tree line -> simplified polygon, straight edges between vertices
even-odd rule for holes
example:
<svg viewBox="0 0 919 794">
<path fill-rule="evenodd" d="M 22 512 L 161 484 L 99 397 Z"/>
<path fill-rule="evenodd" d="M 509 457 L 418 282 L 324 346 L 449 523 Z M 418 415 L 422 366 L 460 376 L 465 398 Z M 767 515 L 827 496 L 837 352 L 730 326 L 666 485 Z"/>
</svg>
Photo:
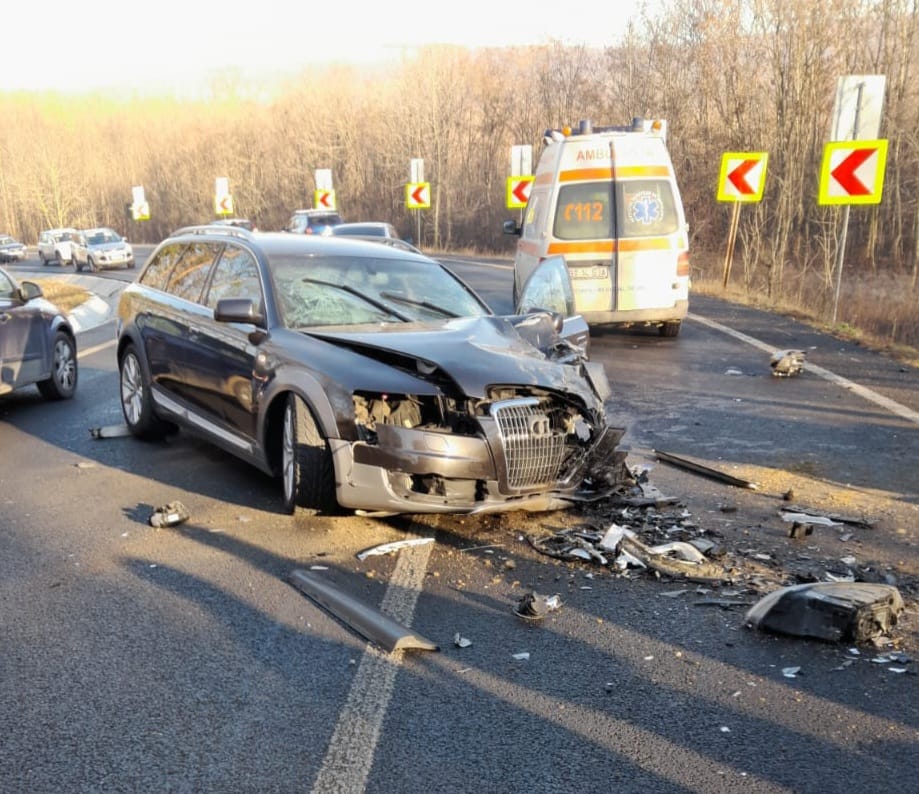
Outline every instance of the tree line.
<svg viewBox="0 0 919 794">
<path fill-rule="evenodd" d="M 33 243 L 43 227 L 111 225 L 138 242 L 156 242 L 177 227 L 214 218 L 214 179 L 227 176 L 237 214 L 252 218 L 261 229 L 281 229 L 294 209 L 311 206 L 316 169 L 331 169 L 339 211 L 349 220 L 387 220 L 428 248 L 510 253 L 514 240 L 501 234 L 502 221 L 519 213 L 504 206 L 512 145 L 531 144 L 537 156 L 545 129 L 589 119 L 596 125 L 628 123 L 635 116 L 667 119 L 668 141 L 689 220 L 693 263 L 719 263 L 725 249 L 732 208 L 715 200 L 721 157 L 727 151 L 769 152 L 764 200 L 744 207 L 734 258 L 735 278 L 767 295 L 795 294 L 829 299 L 840 238 L 840 211 L 817 203 L 819 169 L 829 132 L 838 77 L 857 73 L 886 76 L 881 136 L 889 141 L 882 203 L 851 210 L 845 249 L 861 274 L 906 277 L 915 291 L 919 264 L 919 84 L 912 63 L 918 63 L 919 0 L 672 0 L 663 12 L 626 19 L 603 49 L 553 42 L 531 47 L 476 49 L 441 45 L 407 51 L 401 61 L 383 66 L 312 68 L 283 83 L 257 86 L 226 74 L 199 98 L 0 93 L 0 229 Z M 406 210 L 405 190 L 412 158 L 422 158 L 433 204 L 429 210 Z M 144 185 L 151 220 L 137 223 L 125 215 L 133 185 Z"/>
</svg>

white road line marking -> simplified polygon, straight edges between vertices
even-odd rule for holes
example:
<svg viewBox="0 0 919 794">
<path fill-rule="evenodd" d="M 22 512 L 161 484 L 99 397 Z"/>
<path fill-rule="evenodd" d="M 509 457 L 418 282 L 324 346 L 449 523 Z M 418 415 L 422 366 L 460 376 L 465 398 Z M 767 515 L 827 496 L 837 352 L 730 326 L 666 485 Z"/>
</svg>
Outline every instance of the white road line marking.
<svg viewBox="0 0 919 794">
<path fill-rule="evenodd" d="M 852 392 L 882 407 L 903 419 L 919 425 L 919 413 L 878 393 L 851 381 L 828 370 L 808 362 L 805 366 L 806 371 L 811 372 Z M 689 314 L 688 318 L 721 332 L 769 353 L 775 352 L 775 348 L 759 340 L 713 321 L 695 314 Z"/>
<path fill-rule="evenodd" d="M 87 357 L 106 349 L 116 344 L 115 339 L 107 342 L 99 344 L 90 348 L 82 349 L 78 350 L 78 358 Z"/>
<path fill-rule="evenodd" d="M 395 651 L 391 654 L 368 644 L 360 663 L 312 790 L 318 793 L 363 791 L 371 768 L 378 739 L 393 691 L 395 678 L 401 663 L 404 651 Z M 380 608 L 385 614 L 410 627 L 417 600 L 420 594 L 433 544 L 427 544 L 401 550 Z"/>
</svg>

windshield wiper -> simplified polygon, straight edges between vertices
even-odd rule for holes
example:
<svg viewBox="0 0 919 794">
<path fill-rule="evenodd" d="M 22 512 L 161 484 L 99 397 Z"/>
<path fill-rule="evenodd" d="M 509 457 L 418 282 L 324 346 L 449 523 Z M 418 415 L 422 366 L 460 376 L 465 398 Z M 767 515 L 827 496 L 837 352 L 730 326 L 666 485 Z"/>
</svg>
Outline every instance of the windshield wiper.
<svg viewBox="0 0 919 794">
<path fill-rule="evenodd" d="M 441 314 L 447 317 L 456 318 L 462 315 L 425 300 L 417 300 L 409 297 L 402 293 L 393 291 L 383 291 L 379 293 L 380 297 L 409 305 L 418 306 Z"/>
<path fill-rule="evenodd" d="M 371 305 L 405 322 L 410 322 L 411 318 L 408 317 L 382 302 L 368 296 L 361 291 L 349 285 L 330 282 L 324 280 L 307 277 L 300 279 L 305 283 L 317 284 L 334 288 L 351 294 L 361 299 Z"/>
</svg>

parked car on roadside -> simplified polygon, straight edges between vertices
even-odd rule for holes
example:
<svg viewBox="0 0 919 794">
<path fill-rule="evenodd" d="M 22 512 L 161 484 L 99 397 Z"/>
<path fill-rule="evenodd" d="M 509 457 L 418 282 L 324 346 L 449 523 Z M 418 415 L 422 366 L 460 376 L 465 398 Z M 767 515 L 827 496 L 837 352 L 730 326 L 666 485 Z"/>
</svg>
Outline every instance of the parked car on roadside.
<svg viewBox="0 0 919 794">
<path fill-rule="evenodd" d="M 396 239 L 400 239 L 400 235 L 392 224 L 385 222 L 351 222 L 338 224 L 332 227 L 331 232 L 332 236 L 382 237 Z"/>
<path fill-rule="evenodd" d="M 39 258 L 43 266 L 47 265 L 52 262 L 56 262 L 61 265 L 69 265 L 72 261 L 71 243 L 73 237 L 77 232 L 76 228 L 66 227 L 45 230 L 40 232 L 37 245 Z"/>
<path fill-rule="evenodd" d="M 0 396 L 33 383 L 47 400 L 70 399 L 75 393 L 78 378 L 77 347 L 74 332 L 65 314 L 44 298 L 40 286 L 32 281 L 19 282 L 6 270 L 0 267 Z"/>
<path fill-rule="evenodd" d="M 587 323 L 570 312 L 574 296 L 562 257 L 548 258 L 523 288 L 515 316 L 496 316 L 470 287 L 440 263 L 421 254 L 366 241 L 204 226 L 179 230 L 158 245 L 137 278 L 121 294 L 118 307 L 117 350 L 122 411 L 131 434 L 150 440 L 184 427 L 282 481 L 284 509 L 331 513 L 344 509 L 391 513 L 460 513 L 558 509 L 610 495 L 628 477 L 619 443 L 625 430 L 607 424 L 606 402 L 611 391 L 602 365 L 589 362 Z"/>
<path fill-rule="evenodd" d="M 284 230 L 293 233 L 316 235 L 330 234 L 332 227 L 342 223 L 343 219 L 338 212 L 319 209 L 303 209 L 294 212 Z"/>
<path fill-rule="evenodd" d="M 251 220 L 244 218 L 221 218 L 209 222 L 209 225 L 221 225 L 234 226 L 246 229 L 250 231 L 257 231 L 257 229 Z"/>
<path fill-rule="evenodd" d="M 0 234 L 0 263 L 5 263 L 25 260 L 27 253 L 27 249 L 25 245 L 9 235 Z"/>
<path fill-rule="evenodd" d="M 97 270 L 115 267 L 133 268 L 135 264 L 134 252 L 130 244 L 113 229 L 106 226 L 81 230 L 73 236 L 72 249 L 72 260 L 75 271 L 80 272 L 85 268 L 91 272 Z"/>
</svg>

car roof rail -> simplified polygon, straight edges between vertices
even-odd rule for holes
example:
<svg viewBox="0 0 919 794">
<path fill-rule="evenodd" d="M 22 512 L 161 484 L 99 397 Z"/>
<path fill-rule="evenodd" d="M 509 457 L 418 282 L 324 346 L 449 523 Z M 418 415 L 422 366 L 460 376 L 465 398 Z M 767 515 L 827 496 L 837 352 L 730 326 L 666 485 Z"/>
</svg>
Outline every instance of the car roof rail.
<svg viewBox="0 0 919 794">
<path fill-rule="evenodd" d="M 248 240 L 254 240 L 253 233 L 243 227 L 215 224 L 203 224 L 183 227 L 171 232 L 170 237 L 189 234 L 199 235 L 210 234 L 218 234 L 239 237 Z"/>
</svg>

